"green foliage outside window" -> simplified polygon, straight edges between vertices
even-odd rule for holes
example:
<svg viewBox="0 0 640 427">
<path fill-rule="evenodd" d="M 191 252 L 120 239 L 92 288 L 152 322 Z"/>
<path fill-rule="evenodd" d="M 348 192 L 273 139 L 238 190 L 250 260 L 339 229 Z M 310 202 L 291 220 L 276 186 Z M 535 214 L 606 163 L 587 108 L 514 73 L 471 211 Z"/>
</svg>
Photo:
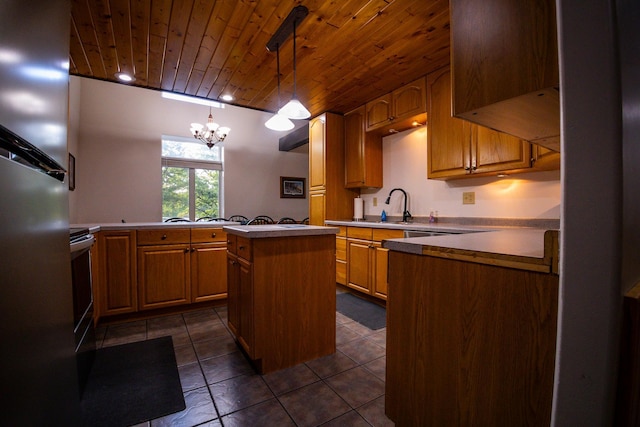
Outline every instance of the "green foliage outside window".
<svg viewBox="0 0 640 427">
<path fill-rule="evenodd" d="M 203 217 L 221 217 L 220 192 L 222 166 L 220 146 L 210 150 L 202 144 L 168 139 L 163 139 L 162 150 L 163 161 L 162 172 L 162 212 L 163 220 L 168 218 L 177 217 L 188 218 L 192 220 Z"/>
</svg>

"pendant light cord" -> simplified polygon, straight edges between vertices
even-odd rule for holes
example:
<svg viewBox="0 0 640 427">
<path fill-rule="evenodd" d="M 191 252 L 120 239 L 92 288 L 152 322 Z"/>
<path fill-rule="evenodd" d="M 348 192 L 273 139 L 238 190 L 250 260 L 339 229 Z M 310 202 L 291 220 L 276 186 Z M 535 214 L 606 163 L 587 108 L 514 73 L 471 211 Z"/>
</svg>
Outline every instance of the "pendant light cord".
<svg viewBox="0 0 640 427">
<path fill-rule="evenodd" d="M 296 22 L 294 19 L 293 26 L 293 66 L 294 82 L 293 93 L 293 97 L 296 98 L 296 79 L 297 81 L 296 74 Z"/>
<path fill-rule="evenodd" d="M 276 45 L 277 66 L 277 84 L 278 82 L 277 91 L 277 106 L 279 109 L 281 104 L 280 91 L 280 75 L 279 54 L 279 44 Z"/>
</svg>

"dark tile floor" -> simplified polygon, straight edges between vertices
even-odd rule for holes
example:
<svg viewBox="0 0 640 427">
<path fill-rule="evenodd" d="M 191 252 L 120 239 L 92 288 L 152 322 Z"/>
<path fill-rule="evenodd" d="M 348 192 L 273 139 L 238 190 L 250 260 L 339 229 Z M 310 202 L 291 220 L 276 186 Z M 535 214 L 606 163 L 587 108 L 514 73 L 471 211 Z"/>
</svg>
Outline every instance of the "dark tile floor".
<svg viewBox="0 0 640 427">
<path fill-rule="evenodd" d="M 375 331 L 359 324 L 340 313 L 336 313 L 336 353 L 283 370 L 264 375 L 256 374 L 237 346 L 226 325 L 226 306 L 161 317 L 98 328 L 98 348 L 170 335 L 173 339 L 178 367 L 187 408 L 181 412 L 140 424 L 147 427 L 166 426 L 249 426 L 253 427 L 272 426 L 394 426 L 384 413 L 386 329 Z"/>
</svg>

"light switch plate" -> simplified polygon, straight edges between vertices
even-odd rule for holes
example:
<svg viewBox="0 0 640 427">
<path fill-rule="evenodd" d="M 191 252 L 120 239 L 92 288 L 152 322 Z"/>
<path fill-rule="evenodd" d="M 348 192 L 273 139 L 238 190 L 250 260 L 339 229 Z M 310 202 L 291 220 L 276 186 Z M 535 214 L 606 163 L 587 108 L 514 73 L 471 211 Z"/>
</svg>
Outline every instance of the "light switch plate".
<svg viewBox="0 0 640 427">
<path fill-rule="evenodd" d="M 374 197 L 373 200 L 373 205 L 374 207 L 377 206 L 377 197 Z"/>
<path fill-rule="evenodd" d="M 475 192 L 463 192 L 462 197 L 462 203 L 465 204 L 475 204 Z"/>
</svg>

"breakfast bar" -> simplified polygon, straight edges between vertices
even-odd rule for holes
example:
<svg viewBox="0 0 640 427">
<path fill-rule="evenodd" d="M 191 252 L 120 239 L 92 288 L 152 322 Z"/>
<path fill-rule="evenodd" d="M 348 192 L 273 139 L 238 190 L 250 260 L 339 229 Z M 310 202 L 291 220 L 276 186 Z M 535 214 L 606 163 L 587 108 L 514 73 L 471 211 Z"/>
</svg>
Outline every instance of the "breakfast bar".
<svg viewBox="0 0 640 427">
<path fill-rule="evenodd" d="M 387 300 L 387 351 L 385 408 L 387 416 L 398 425 L 517 425 L 548 426 L 550 422 L 553 387 L 559 280 L 557 272 L 558 232 L 554 230 L 515 229 L 455 235 L 385 240 L 382 245 L 389 250 L 389 288 Z"/>
</svg>

